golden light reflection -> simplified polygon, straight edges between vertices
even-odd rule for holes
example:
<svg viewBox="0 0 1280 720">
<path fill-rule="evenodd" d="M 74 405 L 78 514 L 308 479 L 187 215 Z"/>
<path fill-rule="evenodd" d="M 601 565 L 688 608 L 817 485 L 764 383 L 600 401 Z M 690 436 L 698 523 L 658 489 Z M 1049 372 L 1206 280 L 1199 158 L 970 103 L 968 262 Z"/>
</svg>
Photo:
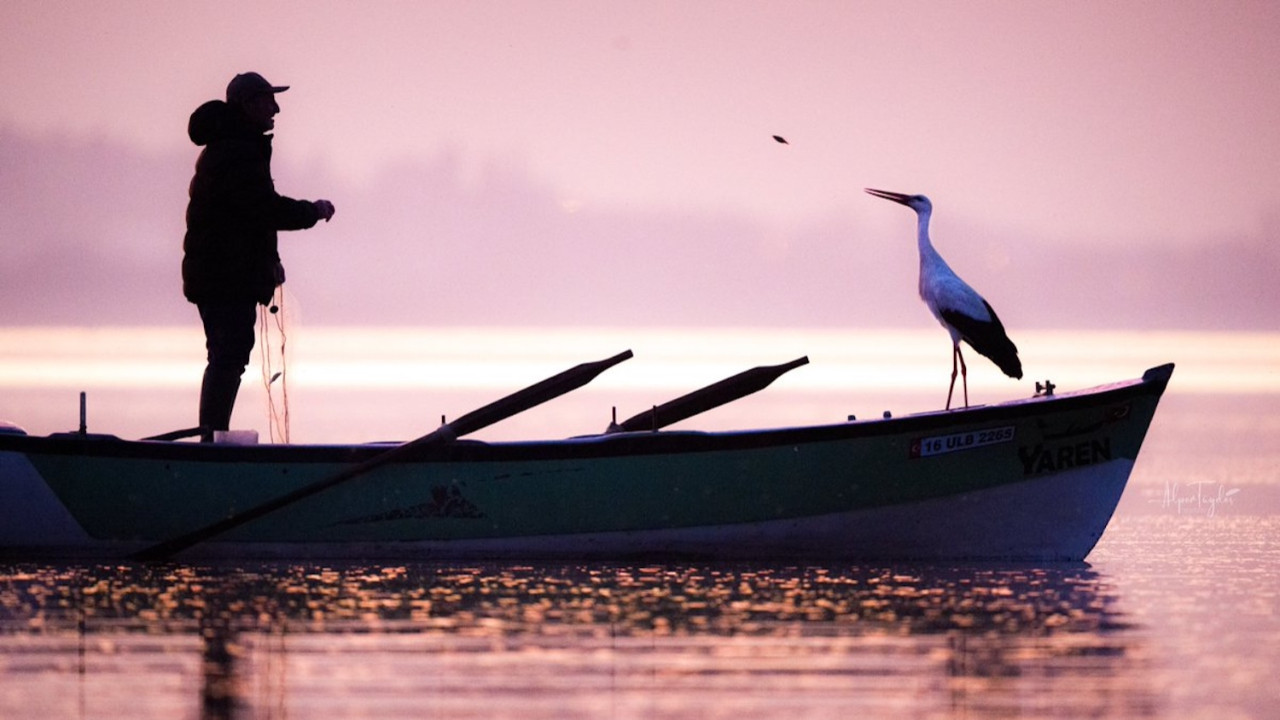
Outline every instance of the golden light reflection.
<svg viewBox="0 0 1280 720">
<path fill-rule="evenodd" d="M 798 392 L 862 389 L 916 391 L 946 386 L 950 371 L 950 344 L 941 329 L 893 330 L 814 329 L 422 328 L 303 328 L 290 337 L 289 379 L 293 387 L 335 389 L 396 389 L 501 390 L 522 387 L 578 363 L 632 348 L 637 357 L 595 380 L 593 387 L 623 391 L 694 389 L 750 367 L 781 363 L 807 354 L 812 363 L 783 377 L 777 385 Z M 1082 387 L 1133 377 L 1152 366 L 1175 361 L 1180 393 L 1280 392 L 1280 332 L 1212 332 L 1023 331 L 1016 335 L 1028 379 L 1052 379 L 1061 386 Z M 0 330 L 0 387 L 161 389 L 190 386 L 203 367 L 203 342 L 197 328 L 9 328 Z M 969 358 L 971 390 L 1008 389 L 1012 383 L 971 350 Z M 257 376 L 253 365 L 245 377 Z"/>
</svg>

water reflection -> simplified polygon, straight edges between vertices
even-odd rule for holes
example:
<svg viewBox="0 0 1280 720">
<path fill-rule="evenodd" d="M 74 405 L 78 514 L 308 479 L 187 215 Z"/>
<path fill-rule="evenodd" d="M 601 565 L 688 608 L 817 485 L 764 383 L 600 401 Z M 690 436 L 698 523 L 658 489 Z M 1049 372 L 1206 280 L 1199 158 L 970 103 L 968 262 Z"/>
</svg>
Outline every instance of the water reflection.
<svg viewBox="0 0 1280 720">
<path fill-rule="evenodd" d="M 629 565 L 336 566 L 263 564 L 242 567 L 140 566 L 0 566 L 0 717 L 344 717 L 349 715 L 500 718 L 633 717 L 845 717 L 850 712 L 926 717 L 989 713 L 1061 717 L 1153 715 L 1152 694 L 1141 689 L 1143 653 L 1104 578 L 1085 565 L 1060 568 Z"/>
</svg>

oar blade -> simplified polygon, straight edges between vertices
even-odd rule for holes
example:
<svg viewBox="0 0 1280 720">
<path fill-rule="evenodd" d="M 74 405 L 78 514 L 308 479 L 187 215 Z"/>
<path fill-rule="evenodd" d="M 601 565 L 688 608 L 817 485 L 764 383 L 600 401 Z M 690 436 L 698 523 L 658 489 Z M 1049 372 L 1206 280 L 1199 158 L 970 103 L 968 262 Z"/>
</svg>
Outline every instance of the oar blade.
<svg viewBox="0 0 1280 720">
<path fill-rule="evenodd" d="M 458 437 L 471 433 L 578 388 L 588 383 L 606 370 L 632 357 L 632 350 L 627 350 L 610 358 L 581 364 L 464 415 L 449 423 L 448 427 L 453 434 Z"/>
<path fill-rule="evenodd" d="M 610 429 L 611 432 L 626 431 L 654 431 L 736 400 L 763 389 L 783 374 L 808 363 L 809 357 L 805 356 L 787 363 L 753 368 L 682 396 L 644 412 L 639 413 Z"/>
</svg>

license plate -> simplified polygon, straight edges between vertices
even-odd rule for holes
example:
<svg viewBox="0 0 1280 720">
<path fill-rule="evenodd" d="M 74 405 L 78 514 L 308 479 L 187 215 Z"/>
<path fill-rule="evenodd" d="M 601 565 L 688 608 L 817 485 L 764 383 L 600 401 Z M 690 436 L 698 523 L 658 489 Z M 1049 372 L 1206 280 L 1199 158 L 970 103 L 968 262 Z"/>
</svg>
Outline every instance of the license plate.
<svg viewBox="0 0 1280 720">
<path fill-rule="evenodd" d="M 1015 426 L 1002 427 L 956 433 L 945 435 L 914 439 L 910 449 L 910 458 L 920 458 L 973 449 L 1013 441 L 1015 433 Z"/>
</svg>

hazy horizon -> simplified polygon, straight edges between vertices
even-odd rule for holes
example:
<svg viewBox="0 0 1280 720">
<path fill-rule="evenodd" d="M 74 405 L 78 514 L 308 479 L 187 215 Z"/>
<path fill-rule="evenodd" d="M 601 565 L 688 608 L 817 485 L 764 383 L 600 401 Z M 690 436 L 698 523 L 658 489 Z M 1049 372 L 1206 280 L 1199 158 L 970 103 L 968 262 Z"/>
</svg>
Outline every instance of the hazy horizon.
<svg viewBox="0 0 1280 720">
<path fill-rule="evenodd" d="M 747 213 L 701 215 L 654 208 L 562 212 L 548 185 L 524 173 L 499 171 L 475 181 L 461 175 L 459 157 L 447 155 L 402 164 L 362 183 L 316 174 L 285 157 L 275 162 L 278 185 L 316 183 L 337 191 L 343 216 L 309 231 L 280 233 L 290 303 L 306 322 L 325 325 L 561 325 L 859 327 L 937 327 L 916 295 L 915 221 L 911 211 L 865 195 L 862 210 L 810 218 L 792 227 L 778 227 Z M 195 148 L 151 155 L 118 140 L 37 140 L 0 127 L 0 208 L 7 261 L 0 268 L 0 326 L 199 324 L 194 308 L 182 298 L 179 271 L 186 185 Z M 989 226 L 935 197 L 934 240 L 953 266 L 988 298 L 1015 336 L 1019 328 L 1278 329 L 1280 250 L 1274 235 L 1225 236 L 1166 247 L 1137 236 L 1105 244 L 1058 244 L 1022 237 L 995 222 Z M 86 194 L 67 194 L 65 187 L 91 187 Z"/>
</svg>

